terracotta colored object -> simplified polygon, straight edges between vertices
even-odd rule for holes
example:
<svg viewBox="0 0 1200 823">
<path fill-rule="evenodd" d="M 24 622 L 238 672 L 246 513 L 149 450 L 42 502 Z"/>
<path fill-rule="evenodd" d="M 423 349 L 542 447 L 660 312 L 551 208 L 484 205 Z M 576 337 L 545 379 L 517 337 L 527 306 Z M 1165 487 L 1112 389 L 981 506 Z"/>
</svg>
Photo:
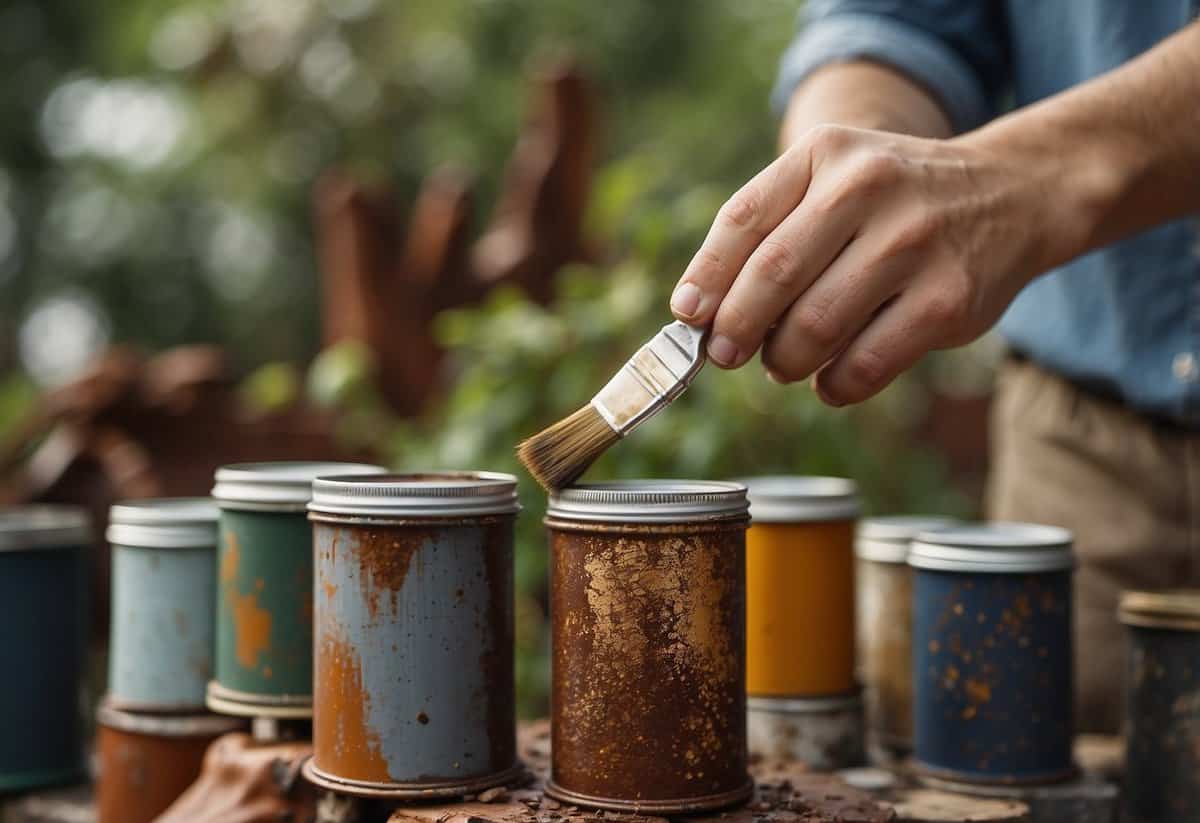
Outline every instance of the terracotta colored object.
<svg viewBox="0 0 1200 823">
<path fill-rule="evenodd" d="M 178 716 L 140 715 L 101 705 L 97 713 L 97 748 L 99 763 L 97 802 L 99 823 L 149 823 L 170 806 L 199 776 L 206 749 L 212 741 L 243 726 L 241 720 L 214 715 Z"/>
<path fill-rule="evenodd" d="M 549 531 L 552 640 L 553 771 L 546 793 L 564 802 L 609 809 L 663 814 L 702 811 L 734 805 L 746 799 L 753 788 L 746 773 L 744 624 L 745 618 L 745 489 L 737 484 L 672 481 L 645 481 L 572 487 L 552 496 L 546 522 Z"/>
<path fill-rule="evenodd" d="M 315 583 L 314 758 L 305 768 L 308 779 L 337 792 L 368 797 L 415 799 L 471 794 L 507 781 L 521 773 L 515 750 L 515 705 L 513 671 L 513 523 L 518 508 L 515 476 L 488 472 L 448 472 L 411 475 L 380 475 L 317 480 L 310 509 L 316 557 Z"/>
</svg>

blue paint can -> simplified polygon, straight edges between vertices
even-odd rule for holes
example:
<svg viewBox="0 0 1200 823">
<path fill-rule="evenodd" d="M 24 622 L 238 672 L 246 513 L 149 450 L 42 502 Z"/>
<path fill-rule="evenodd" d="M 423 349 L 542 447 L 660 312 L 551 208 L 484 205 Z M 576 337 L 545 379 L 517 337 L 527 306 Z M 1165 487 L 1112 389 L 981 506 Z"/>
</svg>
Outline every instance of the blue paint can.
<svg viewBox="0 0 1200 823">
<path fill-rule="evenodd" d="M 218 509 L 210 498 L 168 498 L 119 502 L 110 509 L 107 538 L 112 547 L 111 583 L 112 597 L 108 677 L 108 704 L 114 709 L 142 712 L 195 712 L 204 709 L 206 686 L 213 668 L 216 556 Z"/>
<path fill-rule="evenodd" d="M 81 708 L 84 704 L 87 639 L 87 585 L 85 551 L 91 540 L 89 518 L 83 509 L 64 506 L 27 506 L 0 511 L 0 597 L 4 619 L 0 621 L 0 647 L 8 664 L 0 681 L 0 794 L 81 780 L 86 776 Z"/>
<path fill-rule="evenodd" d="M 928 775 L 971 783 L 1008 785 L 1045 784 L 1072 778 L 1075 773 L 1072 757 L 1073 716 L 1071 611 L 1073 558 L 1071 532 L 1054 527 L 1014 523 L 988 523 L 922 533 L 912 544 L 908 561 L 914 572 L 913 619 L 914 756 L 919 768 Z"/>
</svg>

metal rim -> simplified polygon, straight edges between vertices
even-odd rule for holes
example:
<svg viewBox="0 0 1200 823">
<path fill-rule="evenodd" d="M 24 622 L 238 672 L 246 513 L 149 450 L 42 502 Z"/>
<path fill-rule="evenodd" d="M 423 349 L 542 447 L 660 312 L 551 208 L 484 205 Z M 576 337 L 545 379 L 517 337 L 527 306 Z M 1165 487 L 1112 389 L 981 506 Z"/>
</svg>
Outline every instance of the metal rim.
<svg viewBox="0 0 1200 823">
<path fill-rule="evenodd" d="M 312 483 L 317 477 L 352 474 L 381 474 L 387 470 L 382 467 L 371 464 L 329 461 L 279 461 L 271 462 L 231 464 L 217 468 L 212 496 L 221 508 L 278 511 L 303 511 L 312 498 Z"/>
<path fill-rule="evenodd" d="M 829 476 L 776 475 L 742 478 L 736 480 L 747 487 L 752 522 L 769 523 L 819 522 L 854 519 L 861 513 L 861 504 L 856 483 L 851 479 Z"/>
<path fill-rule="evenodd" d="M 569 804 L 621 812 L 660 814 L 682 814 L 715 811 L 741 804 L 753 795 L 754 782 L 747 776 L 746 782 L 736 789 L 721 793 L 683 799 L 659 800 L 624 800 L 583 794 L 564 788 L 551 778 L 545 782 L 544 793 L 554 799 Z"/>
<path fill-rule="evenodd" d="M 1118 610 L 1120 620 L 1127 625 L 1149 628 L 1162 628 L 1186 631 L 1200 631 L 1200 589 L 1174 589 L 1154 592 L 1144 591 L 1128 591 L 1123 593 L 1120 599 Z"/>
<path fill-rule="evenodd" d="M 931 570 L 994 573 L 1021 573 L 1063 571 L 1073 568 L 1072 535 L 1067 529 L 1036 524 L 1004 522 L 992 522 L 921 532 L 911 545 L 907 562 L 915 568 Z"/>
<path fill-rule="evenodd" d="M 578 485 L 551 493 L 546 516 L 564 520 L 609 523 L 674 523 L 710 521 L 745 517 L 748 506 L 745 487 L 738 483 L 729 482 L 662 479 L 649 479 Z"/>
<path fill-rule="evenodd" d="M 116 731 L 150 736 L 182 738 L 211 737 L 244 729 L 245 721 L 240 718 L 207 713 L 188 715 L 152 715 L 135 713 L 116 708 L 110 701 L 104 701 L 96 708 L 96 722 L 100 725 Z"/>
<path fill-rule="evenodd" d="M 266 697 L 229 689 L 214 681 L 209 682 L 206 691 L 206 707 L 214 712 L 241 717 L 252 717 L 256 716 L 303 719 L 311 718 L 313 712 L 311 695 L 301 696 L 278 696 Z"/>
<path fill-rule="evenodd" d="M 747 697 L 747 708 L 749 712 L 768 714 L 826 714 L 836 712 L 861 712 L 864 704 L 861 690 L 856 690 L 850 693 L 839 695 L 807 697 Z"/>
<path fill-rule="evenodd" d="M 310 513 L 370 517 L 418 517 L 455 518 L 490 515 L 514 514 L 520 510 L 517 493 L 517 478 L 511 474 L 482 471 L 431 471 L 399 474 L 350 475 L 315 479 L 312 485 L 312 500 L 308 507 Z"/>
<path fill-rule="evenodd" d="M 995 797 L 1014 797 L 1032 787 L 1065 783 L 1079 776 L 1080 771 L 1077 765 L 1073 764 L 1066 768 L 1045 773 L 1015 777 L 991 776 L 957 771 L 928 764 L 914 759 L 912 768 L 919 781 L 927 786 L 959 793 Z"/>
<path fill-rule="evenodd" d="M 72 548 L 88 544 L 91 539 L 89 514 L 83 507 L 49 504 L 11 507 L 0 512 L 0 551 L 16 551 L 36 549 Z"/>
<path fill-rule="evenodd" d="M 197 703 L 157 703 L 135 700 L 127 700 L 114 693 L 110 692 L 104 696 L 104 704 L 118 711 L 157 715 L 177 716 L 203 714 L 207 710 L 203 699 Z"/>
<path fill-rule="evenodd" d="M 306 780 L 320 788 L 348 795 L 370 798 L 412 800 L 460 797 L 512 782 L 526 774 L 526 768 L 519 762 L 506 770 L 481 777 L 460 781 L 402 784 L 386 784 L 342 779 L 322 771 L 314 764 L 314 758 L 310 756 L 302 765 L 302 773 Z"/>
<path fill-rule="evenodd" d="M 953 527 L 959 523 L 955 518 L 921 515 L 901 515 L 866 518 L 858 524 L 855 546 L 855 555 L 862 559 L 876 562 L 902 564 L 906 562 L 911 542 L 919 533 Z"/>
<path fill-rule="evenodd" d="M 210 498 L 182 497 L 122 501 L 110 507 L 106 538 L 110 544 L 139 548 L 196 548 L 216 545 L 219 510 Z"/>
</svg>

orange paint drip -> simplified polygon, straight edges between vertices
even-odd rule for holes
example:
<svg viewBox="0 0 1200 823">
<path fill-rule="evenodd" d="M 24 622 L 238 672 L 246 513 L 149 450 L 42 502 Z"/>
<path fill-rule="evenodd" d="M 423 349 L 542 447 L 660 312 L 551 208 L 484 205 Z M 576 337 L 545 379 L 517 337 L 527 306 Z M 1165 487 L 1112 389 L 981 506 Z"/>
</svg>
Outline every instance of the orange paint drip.
<svg viewBox="0 0 1200 823">
<path fill-rule="evenodd" d="M 249 669 L 257 668 L 259 656 L 269 649 L 272 616 L 269 611 L 259 606 L 257 596 L 253 594 L 242 595 L 230 590 L 228 595 L 232 607 L 236 640 L 236 657 L 240 665 Z"/>
<path fill-rule="evenodd" d="M 366 717 L 370 696 L 364 691 L 359 657 L 349 644 L 331 635 L 326 635 L 319 645 L 314 688 L 314 703 L 318 708 L 314 716 L 314 753 L 316 765 L 325 772 L 354 780 L 374 782 L 392 782 L 387 763 L 382 754 L 379 734 L 368 724 Z"/>
<path fill-rule="evenodd" d="M 220 567 L 220 577 L 223 583 L 232 583 L 236 581 L 240 559 L 240 551 L 236 535 L 228 531 L 225 535 L 225 549 L 221 556 Z"/>
</svg>

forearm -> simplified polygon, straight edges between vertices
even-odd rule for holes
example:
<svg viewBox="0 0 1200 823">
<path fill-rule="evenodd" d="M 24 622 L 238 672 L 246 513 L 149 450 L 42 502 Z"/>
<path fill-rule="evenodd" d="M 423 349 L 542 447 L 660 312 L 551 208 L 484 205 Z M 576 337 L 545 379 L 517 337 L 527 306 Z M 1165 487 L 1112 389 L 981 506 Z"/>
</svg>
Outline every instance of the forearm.
<svg viewBox="0 0 1200 823">
<path fill-rule="evenodd" d="M 1139 58 L 1104 76 L 1015 112 L 955 141 L 969 148 L 1005 156 L 1031 168 L 1033 179 L 1042 179 L 1045 195 L 1053 201 L 1055 217 L 1044 240 L 1040 269 L 1048 268 L 1153 226 L 1200 211 L 1200 24 L 1192 24 Z"/>
<path fill-rule="evenodd" d="M 809 76 L 794 92 L 787 108 L 781 130 L 780 143 L 785 150 L 815 125 L 832 124 L 930 137 L 948 137 L 953 133 L 949 121 L 931 94 L 899 72 L 875 63 L 862 61 L 828 64 Z"/>
</svg>

